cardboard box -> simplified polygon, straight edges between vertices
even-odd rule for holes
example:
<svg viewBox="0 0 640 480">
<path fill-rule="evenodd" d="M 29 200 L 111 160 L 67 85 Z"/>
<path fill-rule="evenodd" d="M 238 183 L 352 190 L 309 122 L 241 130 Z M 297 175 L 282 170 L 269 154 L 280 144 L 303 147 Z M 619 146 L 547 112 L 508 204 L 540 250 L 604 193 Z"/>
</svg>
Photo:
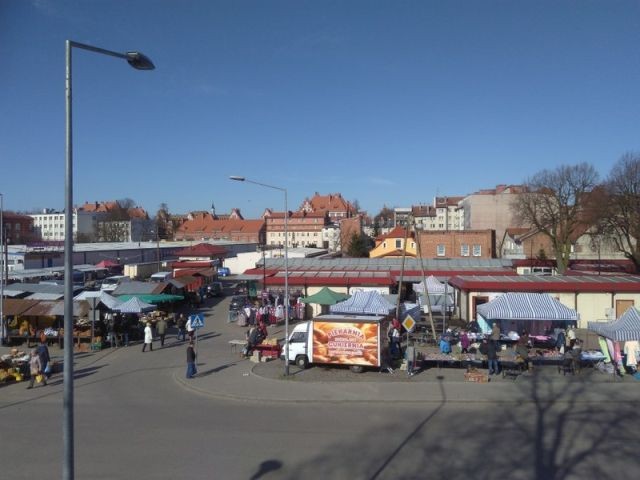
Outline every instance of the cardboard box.
<svg viewBox="0 0 640 480">
<path fill-rule="evenodd" d="M 476 383 L 487 383 L 489 380 L 487 375 L 483 373 L 479 372 L 466 372 L 464 375 L 466 381 Z"/>
</svg>

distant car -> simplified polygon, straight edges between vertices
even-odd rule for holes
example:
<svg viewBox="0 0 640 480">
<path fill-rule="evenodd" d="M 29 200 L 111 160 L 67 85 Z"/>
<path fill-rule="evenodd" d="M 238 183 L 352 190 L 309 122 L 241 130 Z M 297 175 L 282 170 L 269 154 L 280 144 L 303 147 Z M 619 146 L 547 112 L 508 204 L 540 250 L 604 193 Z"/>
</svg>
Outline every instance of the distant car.
<svg viewBox="0 0 640 480">
<path fill-rule="evenodd" d="M 218 267 L 217 272 L 219 277 L 226 277 L 230 275 L 231 273 L 229 268 L 225 267 Z"/>
<path fill-rule="evenodd" d="M 207 293 L 209 296 L 213 296 L 218 297 L 223 295 L 223 287 L 221 282 L 214 282 L 207 286 Z"/>
<path fill-rule="evenodd" d="M 246 296 L 233 296 L 231 300 L 229 308 L 231 310 L 241 310 L 247 302 L 247 300 L 248 300 Z"/>
</svg>

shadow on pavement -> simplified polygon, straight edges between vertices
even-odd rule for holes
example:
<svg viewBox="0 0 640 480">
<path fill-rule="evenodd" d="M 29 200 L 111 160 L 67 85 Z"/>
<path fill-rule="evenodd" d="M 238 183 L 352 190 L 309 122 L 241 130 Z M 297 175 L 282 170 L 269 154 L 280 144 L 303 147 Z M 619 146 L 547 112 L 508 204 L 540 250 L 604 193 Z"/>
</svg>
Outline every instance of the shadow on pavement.
<svg viewBox="0 0 640 480">
<path fill-rule="evenodd" d="M 225 369 L 236 365 L 235 361 L 234 363 L 230 363 L 218 366 L 218 367 L 208 370 L 200 372 L 195 376 L 199 377 L 204 377 L 209 375 L 215 373 L 219 372 Z"/>
<path fill-rule="evenodd" d="M 640 413 L 632 402 L 607 403 L 607 408 L 587 394 L 591 384 L 582 380 L 561 382 L 547 375 L 534 375 L 517 382 L 518 391 L 511 393 L 514 404 L 473 403 L 473 388 L 469 393 L 471 400 L 464 408 L 448 408 L 441 382 L 442 400 L 437 406 L 423 405 L 418 410 L 396 407 L 391 403 L 387 408 L 388 424 L 369 429 L 355 438 L 339 440 L 318 451 L 314 457 L 297 465 L 289 466 L 286 478 L 342 478 L 375 480 L 406 478 L 467 478 L 477 480 L 504 478 L 512 480 L 565 480 L 582 478 L 617 479 L 622 471 L 636 471 L 640 466 L 640 460 L 637 455 L 637 426 L 640 420 Z M 416 418 L 416 411 L 430 412 L 421 418 Z M 367 420 L 363 411 L 363 423 Z"/>
<path fill-rule="evenodd" d="M 250 477 L 250 480 L 258 480 L 268 473 L 276 471 L 282 468 L 282 462 L 275 460 L 266 460 L 261 463 L 258 470 L 255 474 Z"/>
</svg>

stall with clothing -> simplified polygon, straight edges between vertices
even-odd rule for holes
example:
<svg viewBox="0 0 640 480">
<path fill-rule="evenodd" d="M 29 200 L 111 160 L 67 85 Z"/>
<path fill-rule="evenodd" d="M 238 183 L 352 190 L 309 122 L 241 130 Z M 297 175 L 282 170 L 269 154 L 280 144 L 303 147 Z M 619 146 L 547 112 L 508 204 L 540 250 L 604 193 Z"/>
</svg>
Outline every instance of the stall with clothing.
<svg viewBox="0 0 640 480">
<path fill-rule="evenodd" d="M 630 307 L 621 317 L 613 321 L 588 322 L 588 329 L 598 334 L 602 352 L 604 358 L 602 359 L 605 364 L 612 364 L 617 366 L 618 372 L 623 373 L 626 369 L 631 373 L 636 373 L 638 369 L 638 359 L 640 359 L 640 311 L 634 307 Z"/>
</svg>

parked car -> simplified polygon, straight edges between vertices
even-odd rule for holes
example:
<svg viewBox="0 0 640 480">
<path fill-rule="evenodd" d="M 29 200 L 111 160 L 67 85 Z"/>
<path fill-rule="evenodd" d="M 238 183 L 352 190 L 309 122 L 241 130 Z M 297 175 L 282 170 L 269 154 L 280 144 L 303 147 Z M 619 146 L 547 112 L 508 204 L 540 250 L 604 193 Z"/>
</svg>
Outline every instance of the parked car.
<svg viewBox="0 0 640 480">
<path fill-rule="evenodd" d="M 223 295 L 223 287 L 221 282 L 213 282 L 207 286 L 207 294 L 212 297 L 214 297 L 212 296 L 218 297 Z"/>
</svg>

